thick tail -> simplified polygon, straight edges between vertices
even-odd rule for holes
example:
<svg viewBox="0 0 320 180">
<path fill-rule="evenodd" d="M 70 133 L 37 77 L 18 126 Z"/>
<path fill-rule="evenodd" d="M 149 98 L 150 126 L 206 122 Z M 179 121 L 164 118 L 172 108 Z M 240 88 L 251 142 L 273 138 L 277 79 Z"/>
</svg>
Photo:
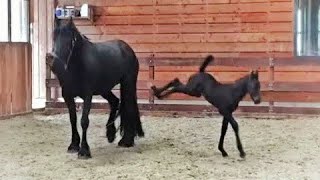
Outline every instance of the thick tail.
<svg viewBox="0 0 320 180">
<path fill-rule="evenodd" d="M 203 63 L 200 67 L 199 72 L 204 72 L 206 68 L 209 64 L 210 62 L 214 60 L 214 57 L 212 55 L 208 55 Z"/>
</svg>

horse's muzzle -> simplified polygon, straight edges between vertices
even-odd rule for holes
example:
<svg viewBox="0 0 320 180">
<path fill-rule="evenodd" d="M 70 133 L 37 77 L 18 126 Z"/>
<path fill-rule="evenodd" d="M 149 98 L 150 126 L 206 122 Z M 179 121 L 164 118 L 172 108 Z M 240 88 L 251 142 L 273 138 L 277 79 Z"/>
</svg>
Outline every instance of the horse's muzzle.
<svg viewBox="0 0 320 180">
<path fill-rule="evenodd" d="M 54 56 L 50 53 L 47 53 L 46 56 L 46 63 L 50 68 L 53 67 L 54 60 Z"/>
</svg>

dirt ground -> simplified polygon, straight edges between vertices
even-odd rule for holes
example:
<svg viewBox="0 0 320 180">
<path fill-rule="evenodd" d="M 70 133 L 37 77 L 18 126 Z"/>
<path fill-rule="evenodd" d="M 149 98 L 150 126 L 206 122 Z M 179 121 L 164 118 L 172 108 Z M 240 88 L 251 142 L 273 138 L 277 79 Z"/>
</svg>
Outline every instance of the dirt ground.
<svg viewBox="0 0 320 180">
<path fill-rule="evenodd" d="M 127 149 L 117 147 L 116 144 L 119 140 L 119 135 L 114 144 L 108 144 L 105 135 L 105 123 L 108 116 L 104 114 L 98 114 L 92 113 L 88 134 L 88 140 L 91 147 L 92 159 L 86 160 L 78 160 L 76 154 L 68 154 L 66 150 L 70 142 L 70 126 L 67 114 L 47 116 L 36 114 L 28 115 L 0 121 L 0 140 L 1 144 L 0 153 L 0 179 L 118 179 L 300 179 L 320 179 L 320 117 L 309 117 L 295 116 L 290 119 L 279 117 L 264 118 L 260 116 L 254 117 L 236 117 L 240 127 L 240 134 L 247 156 L 245 160 L 240 159 L 236 146 L 234 134 L 230 126 L 225 139 L 225 148 L 230 157 L 223 158 L 217 148 L 220 133 L 221 117 L 187 118 L 172 118 L 143 116 L 142 119 L 146 137 L 137 139 L 135 147 Z"/>
</svg>

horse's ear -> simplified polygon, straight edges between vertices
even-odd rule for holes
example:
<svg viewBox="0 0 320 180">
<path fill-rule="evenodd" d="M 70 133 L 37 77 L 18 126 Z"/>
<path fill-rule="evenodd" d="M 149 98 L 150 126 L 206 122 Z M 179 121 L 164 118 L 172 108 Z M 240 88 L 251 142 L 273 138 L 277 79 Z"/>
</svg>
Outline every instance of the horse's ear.
<svg viewBox="0 0 320 180">
<path fill-rule="evenodd" d="M 68 26 L 73 27 L 74 25 L 72 16 L 71 15 L 68 22 Z"/>
<path fill-rule="evenodd" d="M 56 12 L 54 18 L 54 23 L 55 27 L 59 27 L 60 25 L 60 19 L 56 16 Z"/>
</svg>

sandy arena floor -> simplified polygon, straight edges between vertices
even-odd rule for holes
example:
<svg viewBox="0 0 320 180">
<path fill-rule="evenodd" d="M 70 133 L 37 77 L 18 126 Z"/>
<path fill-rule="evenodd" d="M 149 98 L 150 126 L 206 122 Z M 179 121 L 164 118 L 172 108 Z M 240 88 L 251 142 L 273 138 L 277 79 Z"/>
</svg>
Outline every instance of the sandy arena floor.
<svg viewBox="0 0 320 180">
<path fill-rule="evenodd" d="M 146 137 L 137 140 L 135 148 L 125 149 L 116 147 L 119 137 L 114 144 L 108 144 L 105 135 L 105 123 L 108 116 L 104 114 L 92 114 L 88 136 L 93 158 L 89 160 L 78 160 L 76 154 L 69 154 L 65 152 L 70 142 L 70 126 L 67 114 L 50 116 L 36 115 L 29 115 L 6 120 L 0 121 L 0 140 L 1 144 L 0 153 L 0 179 L 117 179 L 233 179 L 320 179 L 320 117 L 296 117 L 286 120 L 281 118 L 259 119 L 244 117 L 237 117 L 240 127 L 240 134 L 247 156 L 245 160 L 240 159 L 236 146 L 234 134 L 230 125 L 226 136 L 225 149 L 229 154 L 229 158 L 223 158 L 217 148 L 218 141 L 220 133 L 221 117 L 189 118 L 165 118 L 142 116 Z"/>
</svg>

